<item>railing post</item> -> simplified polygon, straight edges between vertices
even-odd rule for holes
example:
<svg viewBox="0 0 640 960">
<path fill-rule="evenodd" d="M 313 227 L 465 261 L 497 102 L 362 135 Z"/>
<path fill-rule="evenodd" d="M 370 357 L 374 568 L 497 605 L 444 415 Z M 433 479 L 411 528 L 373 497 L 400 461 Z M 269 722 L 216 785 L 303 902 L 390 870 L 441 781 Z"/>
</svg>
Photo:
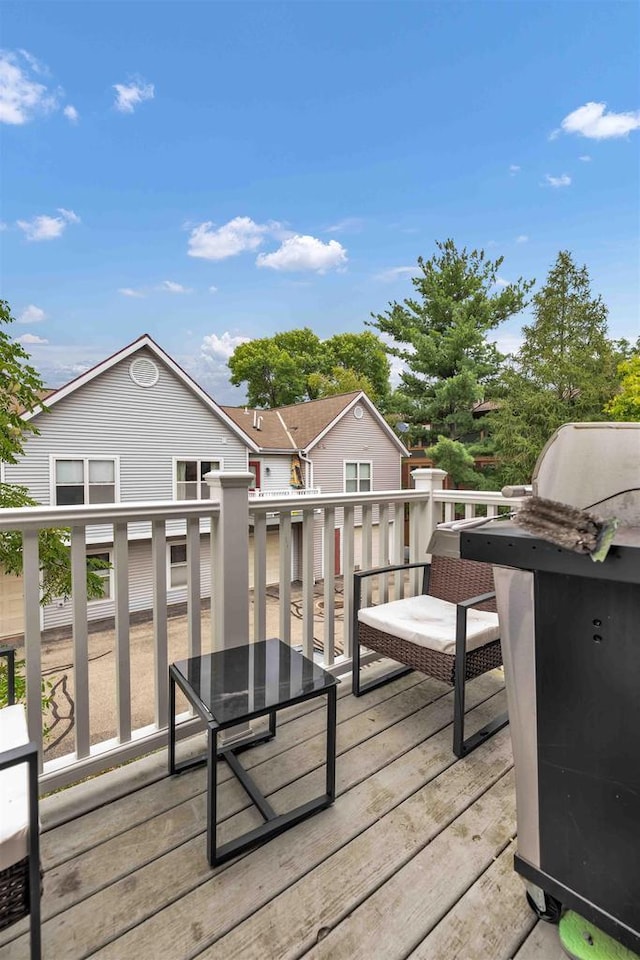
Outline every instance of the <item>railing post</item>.
<svg viewBox="0 0 640 960">
<path fill-rule="evenodd" d="M 248 545 L 249 533 L 248 488 L 253 479 L 253 473 L 213 471 L 203 477 L 209 486 L 211 499 L 219 501 L 220 509 L 216 542 L 212 544 L 211 560 L 213 575 L 213 584 L 211 621 L 213 630 L 212 649 L 217 650 L 249 643 L 249 610 Z"/>
<path fill-rule="evenodd" d="M 447 475 L 446 471 L 436 468 L 420 468 L 410 471 L 414 482 L 415 489 L 429 493 L 429 498 L 424 507 L 424 522 L 418 525 L 419 531 L 419 542 L 411 544 L 411 561 L 417 561 L 425 559 L 425 553 L 432 534 L 439 521 L 439 505 L 434 500 L 433 493 L 443 489 L 444 479 Z"/>
</svg>

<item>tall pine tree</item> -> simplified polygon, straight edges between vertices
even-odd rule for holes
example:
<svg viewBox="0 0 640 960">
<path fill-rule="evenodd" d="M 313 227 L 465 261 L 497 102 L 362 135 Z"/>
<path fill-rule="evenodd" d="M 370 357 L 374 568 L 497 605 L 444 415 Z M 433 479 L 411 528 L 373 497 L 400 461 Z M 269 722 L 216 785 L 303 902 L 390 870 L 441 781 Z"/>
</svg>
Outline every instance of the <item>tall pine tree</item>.
<svg viewBox="0 0 640 960">
<path fill-rule="evenodd" d="M 565 422 L 606 420 L 603 410 L 617 387 L 615 344 L 607 338 L 607 309 L 600 296 L 592 296 L 589 276 L 586 266 L 577 268 L 569 251 L 561 251 L 542 288 L 533 298 L 533 323 L 523 327 L 524 341 L 511 366 L 503 372 L 504 398 L 499 409 L 490 418 L 497 455 L 501 459 L 501 482 L 525 482 L 530 479 L 539 453 L 553 432 Z"/>
<path fill-rule="evenodd" d="M 393 398 L 401 413 L 414 424 L 430 424 L 430 429 L 422 433 L 427 442 L 435 442 L 439 435 L 455 440 L 473 430 L 472 408 L 475 402 L 490 395 L 504 358 L 493 344 L 487 342 L 487 335 L 523 308 L 527 292 L 533 284 L 521 279 L 513 283 L 501 284 L 498 273 L 504 258 L 493 261 L 486 259 L 483 251 L 458 250 L 453 239 L 437 243 L 438 253 L 428 260 L 418 259 L 419 275 L 413 278 L 415 297 L 391 303 L 385 313 L 376 315 L 368 322 L 390 340 L 389 352 L 403 360 L 406 368 Z"/>
</svg>

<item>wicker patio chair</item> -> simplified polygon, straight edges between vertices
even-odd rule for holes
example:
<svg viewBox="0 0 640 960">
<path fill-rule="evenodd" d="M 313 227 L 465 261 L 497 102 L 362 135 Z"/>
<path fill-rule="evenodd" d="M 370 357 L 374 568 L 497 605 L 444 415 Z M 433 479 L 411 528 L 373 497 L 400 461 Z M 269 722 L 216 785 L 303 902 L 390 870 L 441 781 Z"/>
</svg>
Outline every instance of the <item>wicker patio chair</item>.
<svg viewBox="0 0 640 960">
<path fill-rule="evenodd" d="M 15 689 L 15 651 L 11 648 L 0 648 L 0 656 L 7 657 L 8 706 L 0 708 L 0 931 L 26 916 L 30 915 L 31 960 L 39 960 L 41 953 L 40 909 L 41 883 L 39 848 L 38 789 L 38 755 L 36 743 L 29 743 L 24 706 L 14 703 Z"/>
<path fill-rule="evenodd" d="M 359 696 L 413 670 L 442 681 L 454 688 L 453 752 L 458 757 L 464 757 L 509 721 L 506 713 L 496 718 L 468 739 L 464 739 L 465 682 L 502 665 L 502 660 L 491 565 L 459 558 L 459 534 L 436 530 L 428 549 L 432 556 L 431 562 L 397 565 L 356 572 L 354 576 L 353 651 L 353 694 Z M 422 594 L 362 608 L 361 603 L 363 581 L 370 576 L 393 573 L 400 574 L 415 568 L 423 569 Z M 361 646 L 404 665 L 362 684 L 360 674 Z"/>
</svg>

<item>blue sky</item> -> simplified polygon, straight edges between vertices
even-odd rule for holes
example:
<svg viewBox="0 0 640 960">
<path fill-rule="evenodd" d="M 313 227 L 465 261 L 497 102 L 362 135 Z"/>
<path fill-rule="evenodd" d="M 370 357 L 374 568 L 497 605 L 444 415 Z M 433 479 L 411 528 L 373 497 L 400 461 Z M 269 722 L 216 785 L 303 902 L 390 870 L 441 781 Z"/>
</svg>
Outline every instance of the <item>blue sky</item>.
<svg viewBox="0 0 640 960">
<path fill-rule="evenodd" d="M 222 402 L 242 402 L 243 393 L 228 386 L 226 359 L 238 341 L 307 325 L 323 337 L 342 331 L 362 332 L 370 315 L 411 294 L 410 278 L 418 256 L 431 257 L 437 240 L 453 237 L 456 243 L 505 257 L 499 277 L 544 279 L 559 250 L 567 248 L 590 270 L 593 288 L 608 304 L 611 336 L 640 335 L 640 82 L 640 8 L 636 2 L 402 2 L 129 2 L 4 2 L 0 83 L 2 293 L 21 322 L 14 326 L 49 385 L 58 385 L 147 331 Z M 517 343 L 524 315 L 498 331 L 503 348 Z"/>
</svg>

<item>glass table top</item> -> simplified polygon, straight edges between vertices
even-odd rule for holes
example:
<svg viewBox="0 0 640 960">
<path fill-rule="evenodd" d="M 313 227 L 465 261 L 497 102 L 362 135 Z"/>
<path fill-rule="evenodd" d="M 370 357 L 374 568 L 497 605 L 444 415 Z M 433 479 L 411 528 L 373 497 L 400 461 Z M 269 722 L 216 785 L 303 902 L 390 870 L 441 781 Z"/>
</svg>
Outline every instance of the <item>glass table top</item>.
<svg viewBox="0 0 640 960">
<path fill-rule="evenodd" d="M 217 724 L 221 725 L 250 716 L 255 713 L 284 705 L 292 700 L 322 691 L 336 685 L 339 681 L 319 666 L 277 638 L 273 638 L 175 662 L 172 667 L 180 674 L 188 689 Z"/>
</svg>

